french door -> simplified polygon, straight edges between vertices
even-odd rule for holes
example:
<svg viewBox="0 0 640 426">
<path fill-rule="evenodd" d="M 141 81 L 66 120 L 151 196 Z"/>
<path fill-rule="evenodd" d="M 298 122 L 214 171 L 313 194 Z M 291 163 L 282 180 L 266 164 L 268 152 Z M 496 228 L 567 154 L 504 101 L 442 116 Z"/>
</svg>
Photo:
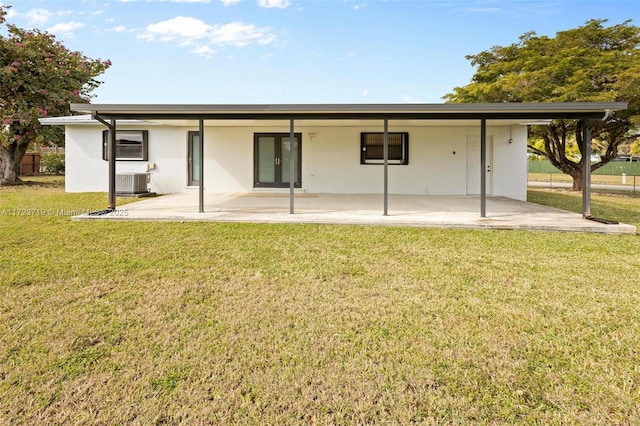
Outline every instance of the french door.
<svg viewBox="0 0 640 426">
<path fill-rule="evenodd" d="M 258 133 L 254 135 L 254 187 L 272 187 L 277 188 L 290 186 L 290 133 Z M 294 133 L 294 187 L 301 188 L 301 133 Z"/>
</svg>

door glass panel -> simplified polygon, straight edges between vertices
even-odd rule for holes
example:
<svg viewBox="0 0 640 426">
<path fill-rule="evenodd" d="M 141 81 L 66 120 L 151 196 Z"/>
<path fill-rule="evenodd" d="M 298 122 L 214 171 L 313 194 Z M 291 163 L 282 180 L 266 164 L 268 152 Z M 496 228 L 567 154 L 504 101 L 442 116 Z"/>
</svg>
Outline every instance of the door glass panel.
<svg viewBox="0 0 640 426">
<path fill-rule="evenodd" d="M 258 182 L 263 183 L 274 183 L 276 174 L 275 165 L 275 160 L 276 156 L 275 150 L 276 148 L 275 137 L 258 137 Z"/>
<path fill-rule="evenodd" d="M 191 140 L 191 171 L 190 182 L 199 182 L 200 178 L 200 161 L 199 138 L 199 134 L 193 134 Z"/>
<path fill-rule="evenodd" d="M 282 183 L 290 183 L 290 143 L 289 145 L 290 137 L 281 137 L 281 157 L 282 155 L 281 163 L 282 161 L 281 179 Z M 294 136 L 294 176 L 298 176 L 298 138 Z"/>
</svg>

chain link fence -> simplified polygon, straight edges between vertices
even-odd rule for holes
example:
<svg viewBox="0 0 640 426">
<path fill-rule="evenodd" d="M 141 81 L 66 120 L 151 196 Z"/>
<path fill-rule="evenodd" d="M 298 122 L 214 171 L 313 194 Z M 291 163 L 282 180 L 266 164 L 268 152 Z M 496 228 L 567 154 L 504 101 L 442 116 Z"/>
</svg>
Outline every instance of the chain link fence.
<svg viewBox="0 0 640 426">
<path fill-rule="evenodd" d="M 640 161 L 628 162 L 614 161 L 603 166 L 592 172 L 592 184 L 620 186 L 624 187 L 633 191 L 640 190 Z M 571 183 L 573 178 L 563 173 L 546 160 L 529 160 L 528 165 L 528 180 L 531 182 L 542 182 L 549 183 L 549 187 L 553 187 L 555 182 L 557 184 Z"/>
</svg>

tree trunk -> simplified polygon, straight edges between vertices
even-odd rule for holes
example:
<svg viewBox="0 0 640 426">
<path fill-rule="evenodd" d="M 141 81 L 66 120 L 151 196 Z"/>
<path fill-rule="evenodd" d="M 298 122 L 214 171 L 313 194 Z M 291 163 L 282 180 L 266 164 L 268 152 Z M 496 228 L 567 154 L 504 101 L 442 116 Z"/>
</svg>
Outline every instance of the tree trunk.
<svg viewBox="0 0 640 426">
<path fill-rule="evenodd" d="M 580 171 L 576 173 L 571 175 L 573 179 L 572 191 L 582 191 L 582 172 Z"/>
<path fill-rule="evenodd" d="M 15 184 L 22 181 L 19 178 L 21 163 L 28 146 L 28 144 L 21 145 L 13 143 L 8 146 L 0 145 L 0 185 L 8 185 Z"/>
</svg>

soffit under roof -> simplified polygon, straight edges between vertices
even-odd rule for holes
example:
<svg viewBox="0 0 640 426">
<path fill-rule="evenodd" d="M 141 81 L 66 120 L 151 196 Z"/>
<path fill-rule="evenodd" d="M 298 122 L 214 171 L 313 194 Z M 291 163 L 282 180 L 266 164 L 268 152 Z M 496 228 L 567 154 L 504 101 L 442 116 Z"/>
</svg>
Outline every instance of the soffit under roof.
<svg viewBox="0 0 640 426">
<path fill-rule="evenodd" d="M 386 119 L 425 120 L 467 120 L 494 119 L 527 120 L 561 118 L 572 119 L 603 118 L 609 110 L 613 112 L 626 109 L 628 104 L 624 102 L 573 102 L 569 103 L 487 103 L 465 104 L 262 104 L 226 105 L 162 104 L 71 104 L 71 110 L 96 115 L 103 119 L 178 120 L 287 120 L 291 119 L 322 120 L 363 120 Z"/>
<path fill-rule="evenodd" d="M 352 127 L 363 128 L 384 126 L 382 120 L 366 119 L 296 119 L 294 123 L 296 128 L 345 127 Z M 217 119 L 215 120 L 204 120 L 204 127 L 238 127 L 249 128 L 253 127 L 272 128 L 284 128 L 289 129 L 290 121 L 281 119 L 267 120 L 261 119 L 257 120 L 247 119 Z M 439 119 L 423 120 L 391 119 L 389 123 L 390 128 L 409 127 L 479 127 L 479 120 L 443 120 Z M 149 124 L 179 127 L 198 127 L 200 121 L 193 119 L 155 119 L 148 121 Z M 525 120 L 509 119 L 497 119 L 488 121 L 488 126 L 505 126 L 530 124 Z M 117 121 L 120 126 L 121 121 Z"/>
<path fill-rule="evenodd" d="M 349 127 L 366 128 L 373 128 L 382 127 L 382 120 L 342 119 L 319 119 L 313 120 L 299 119 L 295 121 L 295 128 Z M 227 119 L 217 120 L 204 120 L 204 127 L 279 128 L 289 129 L 290 120 L 262 120 L 240 119 L 233 120 Z M 438 119 L 420 120 L 394 119 L 389 121 L 389 126 L 393 128 L 438 127 L 478 127 L 479 120 L 444 120 Z M 192 128 L 196 129 L 199 125 L 199 119 L 164 119 L 142 120 L 128 120 L 122 119 L 117 121 L 117 126 L 163 126 Z M 80 116 L 75 116 L 43 118 L 39 120 L 42 125 L 61 125 L 102 126 L 104 125 L 87 114 Z M 542 121 L 533 122 L 520 119 L 493 119 L 488 122 L 488 126 L 493 127 L 534 124 L 547 124 Z"/>
</svg>

